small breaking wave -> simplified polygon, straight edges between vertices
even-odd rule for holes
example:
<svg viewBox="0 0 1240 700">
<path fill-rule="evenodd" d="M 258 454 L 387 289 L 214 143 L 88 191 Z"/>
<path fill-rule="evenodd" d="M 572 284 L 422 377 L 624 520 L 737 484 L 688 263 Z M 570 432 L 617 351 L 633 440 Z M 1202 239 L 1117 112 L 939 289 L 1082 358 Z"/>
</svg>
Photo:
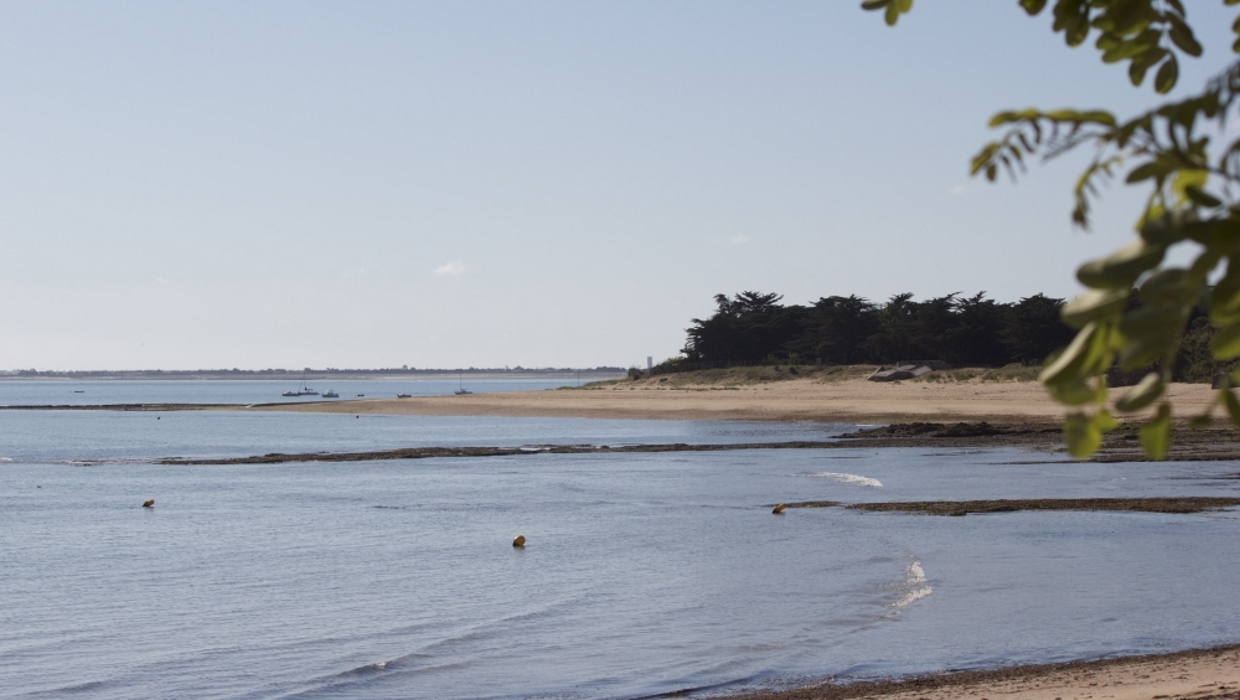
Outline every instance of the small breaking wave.
<svg viewBox="0 0 1240 700">
<path fill-rule="evenodd" d="M 883 484 L 879 480 L 872 478 L 854 474 L 829 472 L 813 472 L 804 474 L 805 476 L 829 479 L 843 483 L 867 487 L 882 488 Z"/>
<path fill-rule="evenodd" d="M 933 588 L 926 584 L 926 578 L 924 570 L 919 561 L 914 560 L 905 570 L 904 593 L 892 606 L 897 609 L 901 609 L 920 599 L 927 597 L 933 592 Z"/>
</svg>

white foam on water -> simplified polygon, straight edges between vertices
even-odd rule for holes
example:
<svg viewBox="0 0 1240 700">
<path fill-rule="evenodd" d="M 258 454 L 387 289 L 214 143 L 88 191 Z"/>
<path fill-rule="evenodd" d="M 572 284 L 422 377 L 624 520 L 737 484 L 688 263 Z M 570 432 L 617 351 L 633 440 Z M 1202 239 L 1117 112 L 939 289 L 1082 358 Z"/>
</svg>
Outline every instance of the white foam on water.
<svg viewBox="0 0 1240 700">
<path fill-rule="evenodd" d="M 867 487 L 882 488 L 883 484 L 879 480 L 864 476 L 846 473 L 824 472 L 812 472 L 804 475 L 816 478 L 824 478 L 834 480 L 843 483 Z"/>
<path fill-rule="evenodd" d="M 915 560 L 906 568 L 904 586 L 906 592 L 891 606 L 897 609 L 901 609 L 915 602 L 932 594 L 933 588 L 926 584 L 926 576 L 920 562 Z"/>
<path fill-rule="evenodd" d="M 906 570 L 907 579 L 910 584 L 919 584 L 924 583 L 926 579 L 924 570 L 918 561 L 913 561 Z"/>
<path fill-rule="evenodd" d="M 929 586 L 925 586 L 908 592 L 892 606 L 896 608 L 902 608 L 907 606 L 914 602 L 930 595 L 934 590 Z"/>
</svg>

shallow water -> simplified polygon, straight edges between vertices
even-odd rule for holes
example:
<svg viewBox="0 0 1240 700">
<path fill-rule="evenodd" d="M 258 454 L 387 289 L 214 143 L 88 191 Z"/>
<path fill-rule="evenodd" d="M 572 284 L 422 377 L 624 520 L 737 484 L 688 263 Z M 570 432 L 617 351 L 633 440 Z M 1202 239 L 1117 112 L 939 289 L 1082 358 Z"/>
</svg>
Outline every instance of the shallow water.
<svg viewBox="0 0 1240 700">
<path fill-rule="evenodd" d="M 626 698 L 697 687 L 707 695 L 793 678 L 859 677 L 1168 650 L 1240 640 L 1234 582 L 1240 570 L 1240 513 L 1187 514 L 1018 512 L 953 518 L 801 508 L 771 516 L 774 502 L 1237 494 L 1236 463 L 1078 464 L 1028 450 L 752 450 L 722 453 L 597 454 L 201 467 L 151 465 L 150 457 L 453 444 L 692 442 L 824 439 L 839 426 L 537 419 L 390 417 L 212 413 L 62 413 L 0 412 L 0 498 L 0 688 L 13 697 L 400 698 Z M 529 538 L 524 551 L 509 546 L 516 533 Z"/>
</svg>

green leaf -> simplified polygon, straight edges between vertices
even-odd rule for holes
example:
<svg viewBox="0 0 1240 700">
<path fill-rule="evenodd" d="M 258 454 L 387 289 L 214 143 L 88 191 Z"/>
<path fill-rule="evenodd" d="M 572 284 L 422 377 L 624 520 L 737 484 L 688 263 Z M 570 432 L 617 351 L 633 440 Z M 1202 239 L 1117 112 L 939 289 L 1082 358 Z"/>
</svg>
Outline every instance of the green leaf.
<svg viewBox="0 0 1240 700">
<path fill-rule="evenodd" d="M 1044 384 L 1068 383 L 1080 379 L 1083 374 L 1088 374 L 1084 370 L 1093 364 L 1097 354 L 1105 350 L 1105 336 L 1096 323 L 1090 323 L 1080 330 L 1073 340 L 1040 374 L 1038 380 Z"/>
<path fill-rule="evenodd" d="M 1129 67 L 1129 76 L 1132 83 L 1135 87 L 1141 85 L 1148 70 L 1155 65 L 1166 56 L 1168 52 L 1164 49 L 1159 48 L 1146 52 L 1133 59 Z"/>
<path fill-rule="evenodd" d="M 1113 417 L 1111 413 L 1105 410 L 1101 410 L 1093 416 L 1093 421 L 1100 431 L 1107 432 L 1115 429 L 1119 427 L 1120 423 Z"/>
<path fill-rule="evenodd" d="M 1164 460 L 1170 441 L 1171 413 L 1170 406 L 1163 402 L 1152 420 L 1141 426 L 1139 430 L 1139 440 L 1145 452 L 1152 460 Z"/>
<path fill-rule="evenodd" d="M 901 14 L 906 13 L 911 10 L 912 4 L 912 0 L 892 0 L 886 5 L 885 18 L 886 23 L 890 26 L 894 26 L 897 22 Z"/>
<path fill-rule="evenodd" d="M 1032 121 L 1041 118 L 1042 112 L 1032 108 L 1028 108 L 1020 111 L 1006 111 L 998 113 L 992 117 L 988 125 L 991 129 L 1002 125 L 1022 121 Z"/>
<path fill-rule="evenodd" d="M 1208 172 L 1203 169 L 1179 169 L 1171 181 L 1171 187 L 1179 199 L 1179 204 L 1188 204 L 1191 200 L 1187 192 L 1190 187 L 1198 190 L 1205 185 L 1208 179 Z"/>
<path fill-rule="evenodd" d="M 1113 127 L 1117 125 L 1117 121 L 1114 116 L 1110 112 L 1099 110 L 1091 110 L 1081 114 L 1081 121 L 1100 124 Z"/>
<path fill-rule="evenodd" d="M 1131 171 L 1126 178 L 1126 183 L 1131 184 L 1137 183 L 1147 179 L 1155 178 L 1162 179 L 1170 172 L 1172 166 L 1168 163 L 1162 160 L 1154 160 L 1143 164 Z"/>
<path fill-rule="evenodd" d="M 892 2 L 892 0 L 864 0 L 861 4 L 862 9 L 865 10 L 870 11 L 882 9 Z"/>
<path fill-rule="evenodd" d="M 1119 330 L 1127 339 L 1144 339 L 1159 340 L 1177 337 L 1188 315 L 1188 310 L 1180 306 L 1158 306 L 1146 305 L 1125 314 L 1119 324 Z"/>
<path fill-rule="evenodd" d="M 1080 329 L 1090 322 L 1117 316 L 1122 313 L 1125 309 L 1130 290 L 1125 288 L 1109 290 L 1090 290 L 1070 300 L 1063 308 L 1061 312 L 1061 318 L 1069 325 Z"/>
<path fill-rule="evenodd" d="M 1081 121 L 1081 115 L 1078 111 L 1070 109 L 1060 109 L 1045 113 L 1045 118 L 1057 122 L 1077 122 Z"/>
<path fill-rule="evenodd" d="M 1190 185 L 1184 188 L 1184 195 L 1193 203 L 1206 208 L 1214 208 L 1222 206 L 1222 200 L 1206 192 L 1197 185 Z"/>
<path fill-rule="evenodd" d="M 1180 268 L 1168 268 L 1159 271 L 1144 281 L 1139 290 L 1139 299 L 1143 304 L 1154 306 L 1167 304 L 1180 305 L 1187 305 L 1195 300 L 1197 290 L 1190 287 L 1189 282 L 1189 272 Z"/>
<path fill-rule="evenodd" d="M 1173 14 L 1167 14 L 1170 24 L 1168 35 L 1173 43 L 1187 54 L 1196 57 L 1202 56 L 1203 48 L 1194 37 L 1190 27 Z"/>
<path fill-rule="evenodd" d="M 1173 55 L 1169 55 L 1167 59 L 1160 68 L 1156 74 L 1154 82 L 1155 90 L 1161 94 L 1165 94 L 1171 90 L 1175 85 L 1178 79 L 1178 62 Z"/>
<path fill-rule="evenodd" d="M 1165 246 L 1151 244 L 1143 240 L 1137 240 L 1103 259 L 1089 262 L 1081 266 L 1077 272 L 1077 278 L 1083 285 L 1095 289 L 1127 289 L 1145 272 L 1157 266 L 1162 261 L 1166 250 Z"/>
<path fill-rule="evenodd" d="M 1096 452 L 1101 445 L 1102 437 L 1102 431 L 1096 423 L 1083 413 L 1077 412 L 1068 415 L 1065 419 L 1063 428 L 1064 438 L 1069 450 L 1073 457 L 1080 459 L 1087 458 Z"/>
<path fill-rule="evenodd" d="M 1151 372 L 1144 377 L 1138 384 L 1115 403 L 1116 408 L 1122 412 L 1129 413 L 1139 411 L 1148 406 L 1161 397 L 1165 390 L 1165 385 L 1161 373 Z"/>
<path fill-rule="evenodd" d="M 1099 392 L 1082 378 L 1077 377 L 1069 381 L 1064 381 L 1046 384 L 1047 390 L 1053 400 L 1064 405 L 1079 406 L 1098 402 Z"/>
<path fill-rule="evenodd" d="M 1126 371 L 1134 371 L 1146 367 L 1151 363 L 1164 360 L 1174 348 L 1177 336 L 1157 337 L 1127 340 L 1120 349 L 1119 361 L 1120 367 Z"/>
</svg>

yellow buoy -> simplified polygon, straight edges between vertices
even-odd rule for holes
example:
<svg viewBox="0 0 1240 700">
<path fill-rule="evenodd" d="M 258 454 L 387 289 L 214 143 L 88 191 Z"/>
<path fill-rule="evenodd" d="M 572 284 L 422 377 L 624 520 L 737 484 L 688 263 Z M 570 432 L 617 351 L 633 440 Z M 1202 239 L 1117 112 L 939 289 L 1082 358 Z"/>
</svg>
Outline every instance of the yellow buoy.
<svg viewBox="0 0 1240 700">
<path fill-rule="evenodd" d="M 772 513 L 777 515 L 782 514 L 786 508 L 786 504 L 781 503 L 777 505 L 773 508 Z"/>
<path fill-rule="evenodd" d="M 146 500 L 143 504 L 144 509 L 145 508 L 152 508 L 154 504 L 154 499 L 149 499 L 151 500 Z"/>
<path fill-rule="evenodd" d="M 518 535 L 513 541 L 512 546 L 515 548 L 523 548 L 527 539 L 522 535 Z"/>
</svg>

